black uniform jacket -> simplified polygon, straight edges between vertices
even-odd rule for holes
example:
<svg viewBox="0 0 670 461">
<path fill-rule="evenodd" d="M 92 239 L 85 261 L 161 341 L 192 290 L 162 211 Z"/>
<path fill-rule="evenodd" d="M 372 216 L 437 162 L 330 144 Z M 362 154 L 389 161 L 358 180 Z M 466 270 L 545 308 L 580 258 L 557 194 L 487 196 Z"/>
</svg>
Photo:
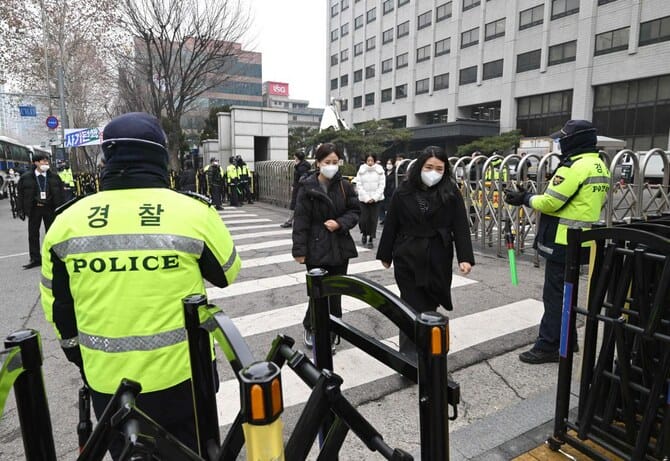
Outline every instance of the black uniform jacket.
<svg viewBox="0 0 670 461">
<path fill-rule="evenodd" d="M 453 250 L 455 245 L 459 262 L 468 262 L 474 266 L 474 258 L 468 222 L 462 196 L 458 191 L 445 203 L 435 195 L 425 191 L 417 192 L 430 198 L 431 208 L 425 213 L 421 213 L 414 191 L 407 187 L 399 187 L 393 195 L 386 216 L 376 258 L 385 262 L 393 262 L 396 280 L 402 292 L 414 290 L 426 290 L 434 301 L 448 310 L 453 309 L 450 293 L 451 289 Z"/>
<path fill-rule="evenodd" d="M 293 222 L 293 244 L 292 253 L 294 257 L 306 256 L 305 263 L 311 265 L 343 265 L 351 258 L 358 256 L 355 244 L 350 234 L 350 230 L 358 223 L 360 212 L 357 195 L 349 182 L 344 180 L 338 172 L 331 180 L 326 195 L 318 182 L 316 172 L 305 177 L 301 180 Z M 330 219 L 337 221 L 340 227 L 337 231 L 331 232 L 325 227 L 324 222 Z"/>
<path fill-rule="evenodd" d="M 39 188 L 34 169 L 33 169 L 21 175 L 17 188 L 17 209 L 27 215 L 29 215 L 39 196 L 38 192 Z M 46 174 L 47 184 L 48 189 L 47 194 L 49 205 L 53 210 L 64 203 L 63 183 L 59 176 L 53 173 L 49 170 Z"/>
</svg>

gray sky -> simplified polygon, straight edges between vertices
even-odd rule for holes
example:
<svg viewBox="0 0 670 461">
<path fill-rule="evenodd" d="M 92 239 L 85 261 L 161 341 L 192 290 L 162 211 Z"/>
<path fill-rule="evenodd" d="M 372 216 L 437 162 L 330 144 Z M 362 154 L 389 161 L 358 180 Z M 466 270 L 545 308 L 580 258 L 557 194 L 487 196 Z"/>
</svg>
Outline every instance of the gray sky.
<svg viewBox="0 0 670 461">
<path fill-rule="evenodd" d="M 263 73 L 263 81 L 272 81 L 289 83 L 289 98 L 309 100 L 310 107 L 321 107 L 325 106 L 326 25 L 326 10 L 327 2 L 323 0 L 241 0 L 242 5 L 250 8 L 254 19 L 253 29 L 243 43 L 243 48 L 262 53 Z"/>
</svg>

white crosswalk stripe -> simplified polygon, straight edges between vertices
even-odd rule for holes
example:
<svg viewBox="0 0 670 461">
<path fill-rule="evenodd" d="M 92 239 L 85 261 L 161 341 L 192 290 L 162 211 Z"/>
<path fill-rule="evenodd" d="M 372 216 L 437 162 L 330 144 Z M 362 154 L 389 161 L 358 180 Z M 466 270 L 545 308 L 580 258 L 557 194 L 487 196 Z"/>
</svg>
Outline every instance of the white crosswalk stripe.
<svg viewBox="0 0 670 461">
<path fill-rule="evenodd" d="M 245 210 L 234 210 L 236 216 L 222 216 L 236 242 L 250 242 L 236 245 L 237 252 L 242 254 L 242 280 L 224 288 L 211 287 L 207 289 L 208 299 L 215 304 L 229 307 L 234 323 L 249 343 L 267 351 L 271 344 L 260 344 L 260 337 L 267 341 L 268 337 L 290 329 L 302 331 L 302 320 L 305 314 L 308 302 L 304 287 L 297 296 L 290 288 L 305 284 L 305 270 L 295 263 L 291 254 L 291 229 L 266 230 L 282 223 L 286 217 L 276 212 L 270 213 L 260 207 L 251 206 L 248 210 L 257 216 L 253 216 Z M 539 323 L 543 310 L 542 302 L 530 297 L 465 315 L 450 317 L 449 325 L 450 339 L 450 353 L 461 351 L 535 326 Z M 361 351 L 343 344 L 334 357 L 334 371 L 344 379 L 343 389 L 365 386 L 375 386 L 374 381 L 394 375 L 394 371 Z M 350 261 L 348 273 L 360 275 L 380 283 L 395 294 L 399 294 L 398 286 L 393 283 L 393 269 L 385 270 L 375 258 L 376 250 L 358 247 L 359 257 Z M 220 385 L 217 400 L 220 425 L 231 424 L 239 409 L 239 383 L 229 372 Z M 285 368 L 282 374 L 285 407 L 302 404 L 308 399 L 310 390 L 294 373 Z M 363 321 L 370 321 L 365 312 L 374 309 L 354 298 L 342 296 L 343 319 L 353 316 Z M 452 289 L 487 289 L 473 276 L 465 277 L 453 273 Z M 397 349 L 398 335 L 388 335 L 396 328 L 388 320 L 387 333 L 378 339 Z M 247 300 L 273 299 L 264 307 L 256 306 L 245 311 Z M 296 348 L 300 348 L 302 338 L 297 338 Z M 254 224 L 272 221 L 268 224 Z"/>
</svg>

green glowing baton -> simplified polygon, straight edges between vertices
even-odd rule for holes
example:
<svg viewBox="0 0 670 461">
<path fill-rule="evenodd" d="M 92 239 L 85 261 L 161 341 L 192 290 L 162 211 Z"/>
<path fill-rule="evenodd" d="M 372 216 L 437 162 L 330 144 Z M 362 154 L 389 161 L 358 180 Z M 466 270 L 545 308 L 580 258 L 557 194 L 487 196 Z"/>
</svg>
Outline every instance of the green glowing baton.
<svg viewBox="0 0 670 461">
<path fill-rule="evenodd" d="M 514 244 L 514 234 L 512 233 L 511 222 L 510 220 L 505 220 L 505 240 L 507 248 L 508 254 L 509 263 L 511 279 L 512 285 L 518 286 L 518 280 L 517 275 L 515 255 Z"/>
</svg>

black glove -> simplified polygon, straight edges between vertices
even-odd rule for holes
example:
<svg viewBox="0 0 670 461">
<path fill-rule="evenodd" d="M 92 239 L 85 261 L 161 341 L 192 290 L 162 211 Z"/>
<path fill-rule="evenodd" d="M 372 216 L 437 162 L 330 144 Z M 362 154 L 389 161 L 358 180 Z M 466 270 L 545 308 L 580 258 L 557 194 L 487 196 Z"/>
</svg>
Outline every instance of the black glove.
<svg viewBox="0 0 670 461">
<path fill-rule="evenodd" d="M 526 197 L 530 195 L 524 188 L 520 188 L 516 191 L 509 189 L 505 189 L 504 192 L 505 193 L 504 200 L 507 203 L 514 206 L 519 206 L 523 205 L 527 201 Z"/>
</svg>

